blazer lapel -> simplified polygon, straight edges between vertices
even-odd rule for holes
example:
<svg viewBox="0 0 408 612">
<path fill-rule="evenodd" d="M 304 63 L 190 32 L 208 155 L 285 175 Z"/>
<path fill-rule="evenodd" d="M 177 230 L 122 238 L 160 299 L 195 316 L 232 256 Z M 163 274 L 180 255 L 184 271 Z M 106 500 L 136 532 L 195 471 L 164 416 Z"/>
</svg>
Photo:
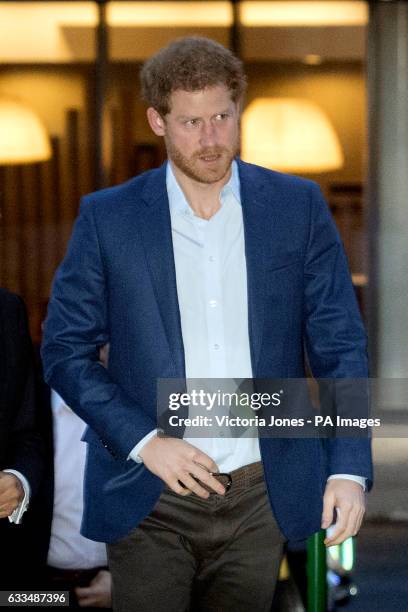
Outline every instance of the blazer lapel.
<svg viewBox="0 0 408 612">
<path fill-rule="evenodd" d="M 240 179 L 241 199 L 243 210 L 246 261 L 247 271 L 249 334 L 253 375 L 256 378 L 261 346 L 264 320 L 265 294 L 265 247 L 267 236 L 267 226 L 265 222 L 265 200 L 264 185 L 259 181 L 259 177 L 249 165 L 237 159 Z"/>
<path fill-rule="evenodd" d="M 166 164 L 163 164 L 157 171 L 151 174 L 142 192 L 142 196 L 145 206 L 140 208 L 139 226 L 154 290 L 174 365 L 174 377 L 179 378 L 185 378 L 184 349 L 183 345 L 179 307 L 177 292 L 175 267 L 171 229 L 171 223 L 166 185 Z"/>
<path fill-rule="evenodd" d="M 143 243 L 155 293 L 167 339 L 175 367 L 175 377 L 185 378 L 184 351 L 177 291 L 169 205 L 166 186 L 166 163 L 152 174 L 146 182 L 142 195 L 145 206 L 140 210 L 139 223 L 140 233 Z M 267 228 L 265 222 L 265 199 L 264 186 L 249 165 L 238 159 L 238 163 L 244 224 L 248 293 L 248 321 L 253 375 L 256 375 L 262 341 L 265 295 L 265 246 L 267 238 Z"/>
</svg>

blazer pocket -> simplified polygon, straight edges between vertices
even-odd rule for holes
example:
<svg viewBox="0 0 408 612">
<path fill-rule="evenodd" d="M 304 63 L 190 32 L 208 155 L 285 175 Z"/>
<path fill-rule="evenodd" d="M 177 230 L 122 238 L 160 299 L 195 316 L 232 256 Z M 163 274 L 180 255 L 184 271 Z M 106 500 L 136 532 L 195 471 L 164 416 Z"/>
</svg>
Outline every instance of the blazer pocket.
<svg viewBox="0 0 408 612">
<path fill-rule="evenodd" d="M 299 252 L 293 252 L 295 253 L 280 254 L 276 256 L 268 255 L 265 259 L 265 269 L 269 272 L 273 272 L 283 270 L 290 267 L 303 265 L 303 258 Z"/>
<path fill-rule="evenodd" d="M 303 261 L 300 259 L 285 263 L 281 261 L 279 265 L 271 268 L 269 267 L 265 269 L 265 288 L 267 295 L 271 294 L 275 296 L 275 300 L 278 297 L 285 301 L 288 307 L 290 302 L 288 300 L 302 287 L 303 269 Z"/>
</svg>

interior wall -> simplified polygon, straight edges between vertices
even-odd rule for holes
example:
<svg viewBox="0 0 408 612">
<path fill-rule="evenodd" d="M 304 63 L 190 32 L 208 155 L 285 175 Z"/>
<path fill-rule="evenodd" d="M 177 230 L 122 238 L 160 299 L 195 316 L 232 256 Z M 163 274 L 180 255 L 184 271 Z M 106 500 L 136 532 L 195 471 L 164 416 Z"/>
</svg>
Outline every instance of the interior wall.
<svg viewBox="0 0 408 612">
<path fill-rule="evenodd" d="M 289 96 L 303 97 L 318 103 L 329 116 L 339 137 L 344 152 L 345 162 L 344 167 L 338 171 L 312 176 L 326 190 L 330 182 L 363 182 L 365 173 L 365 155 L 367 138 L 366 121 L 366 99 L 364 66 L 355 63 L 308 66 L 297 64 L 272 64 L 252 64 L 247 66 L 249 84 L 247 98 L 247 104 L 257 97 L 268 96 L 284 97 Z M 83 111 L 85 104 L 86 73 L 74 67 L 52 67 L 20 68 L 12 67 L 0 70 L 0 93 L 16 96 L 36 111 L 52 135 L 63 135 L 66 109 L 73 108 Z M 133 92 L 133 125 L 129 127 L 136 142 L 159 142 L 150 130 L 145 119 L 145 107 L 138 97 L 138 65 L 118 65 L 111 68 L 110 84 L 108 96 L 108 105 L 118 104 L 118 92 L 123 89 Z"/>
</svg>

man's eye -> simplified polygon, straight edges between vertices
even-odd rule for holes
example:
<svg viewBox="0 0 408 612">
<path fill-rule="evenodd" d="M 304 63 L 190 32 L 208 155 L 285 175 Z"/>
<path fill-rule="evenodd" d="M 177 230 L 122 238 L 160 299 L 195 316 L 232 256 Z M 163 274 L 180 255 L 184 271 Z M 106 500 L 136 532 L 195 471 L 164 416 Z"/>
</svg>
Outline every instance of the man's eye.
<svg viewBox="0 0 408 612">
<path fill-rule="evenodd" d="M 191 119 L 189 120 L 188 120 L 184 123 L 188 126 L 192 126 L 193 127 L 198 125 L 199 120 L 197 119 Z"/>
<path fill-rule="evenodd" d="M 221 113 L 215 116 L 217 121 L 222 121 L 228 118 L 229 117 L 228 113 Z"/>
</svg>

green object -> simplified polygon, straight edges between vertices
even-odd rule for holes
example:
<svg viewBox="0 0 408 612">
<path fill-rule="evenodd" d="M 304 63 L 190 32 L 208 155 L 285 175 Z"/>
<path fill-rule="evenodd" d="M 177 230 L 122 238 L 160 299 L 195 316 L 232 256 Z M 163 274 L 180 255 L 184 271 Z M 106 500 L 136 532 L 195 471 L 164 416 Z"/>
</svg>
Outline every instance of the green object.
<svg viewBox="0 0 408 612">
<path fill-rule="evenodd" d="M 308 600 L 307 612 L 326 612 L 327 608 L 327 579 L 326 548 L 324 544 L 325 535 L 325 531 L 321 530 L 308 538 L 307 545 L 307 570 L 308 586 L 307 590 Z"/>
</svg>

